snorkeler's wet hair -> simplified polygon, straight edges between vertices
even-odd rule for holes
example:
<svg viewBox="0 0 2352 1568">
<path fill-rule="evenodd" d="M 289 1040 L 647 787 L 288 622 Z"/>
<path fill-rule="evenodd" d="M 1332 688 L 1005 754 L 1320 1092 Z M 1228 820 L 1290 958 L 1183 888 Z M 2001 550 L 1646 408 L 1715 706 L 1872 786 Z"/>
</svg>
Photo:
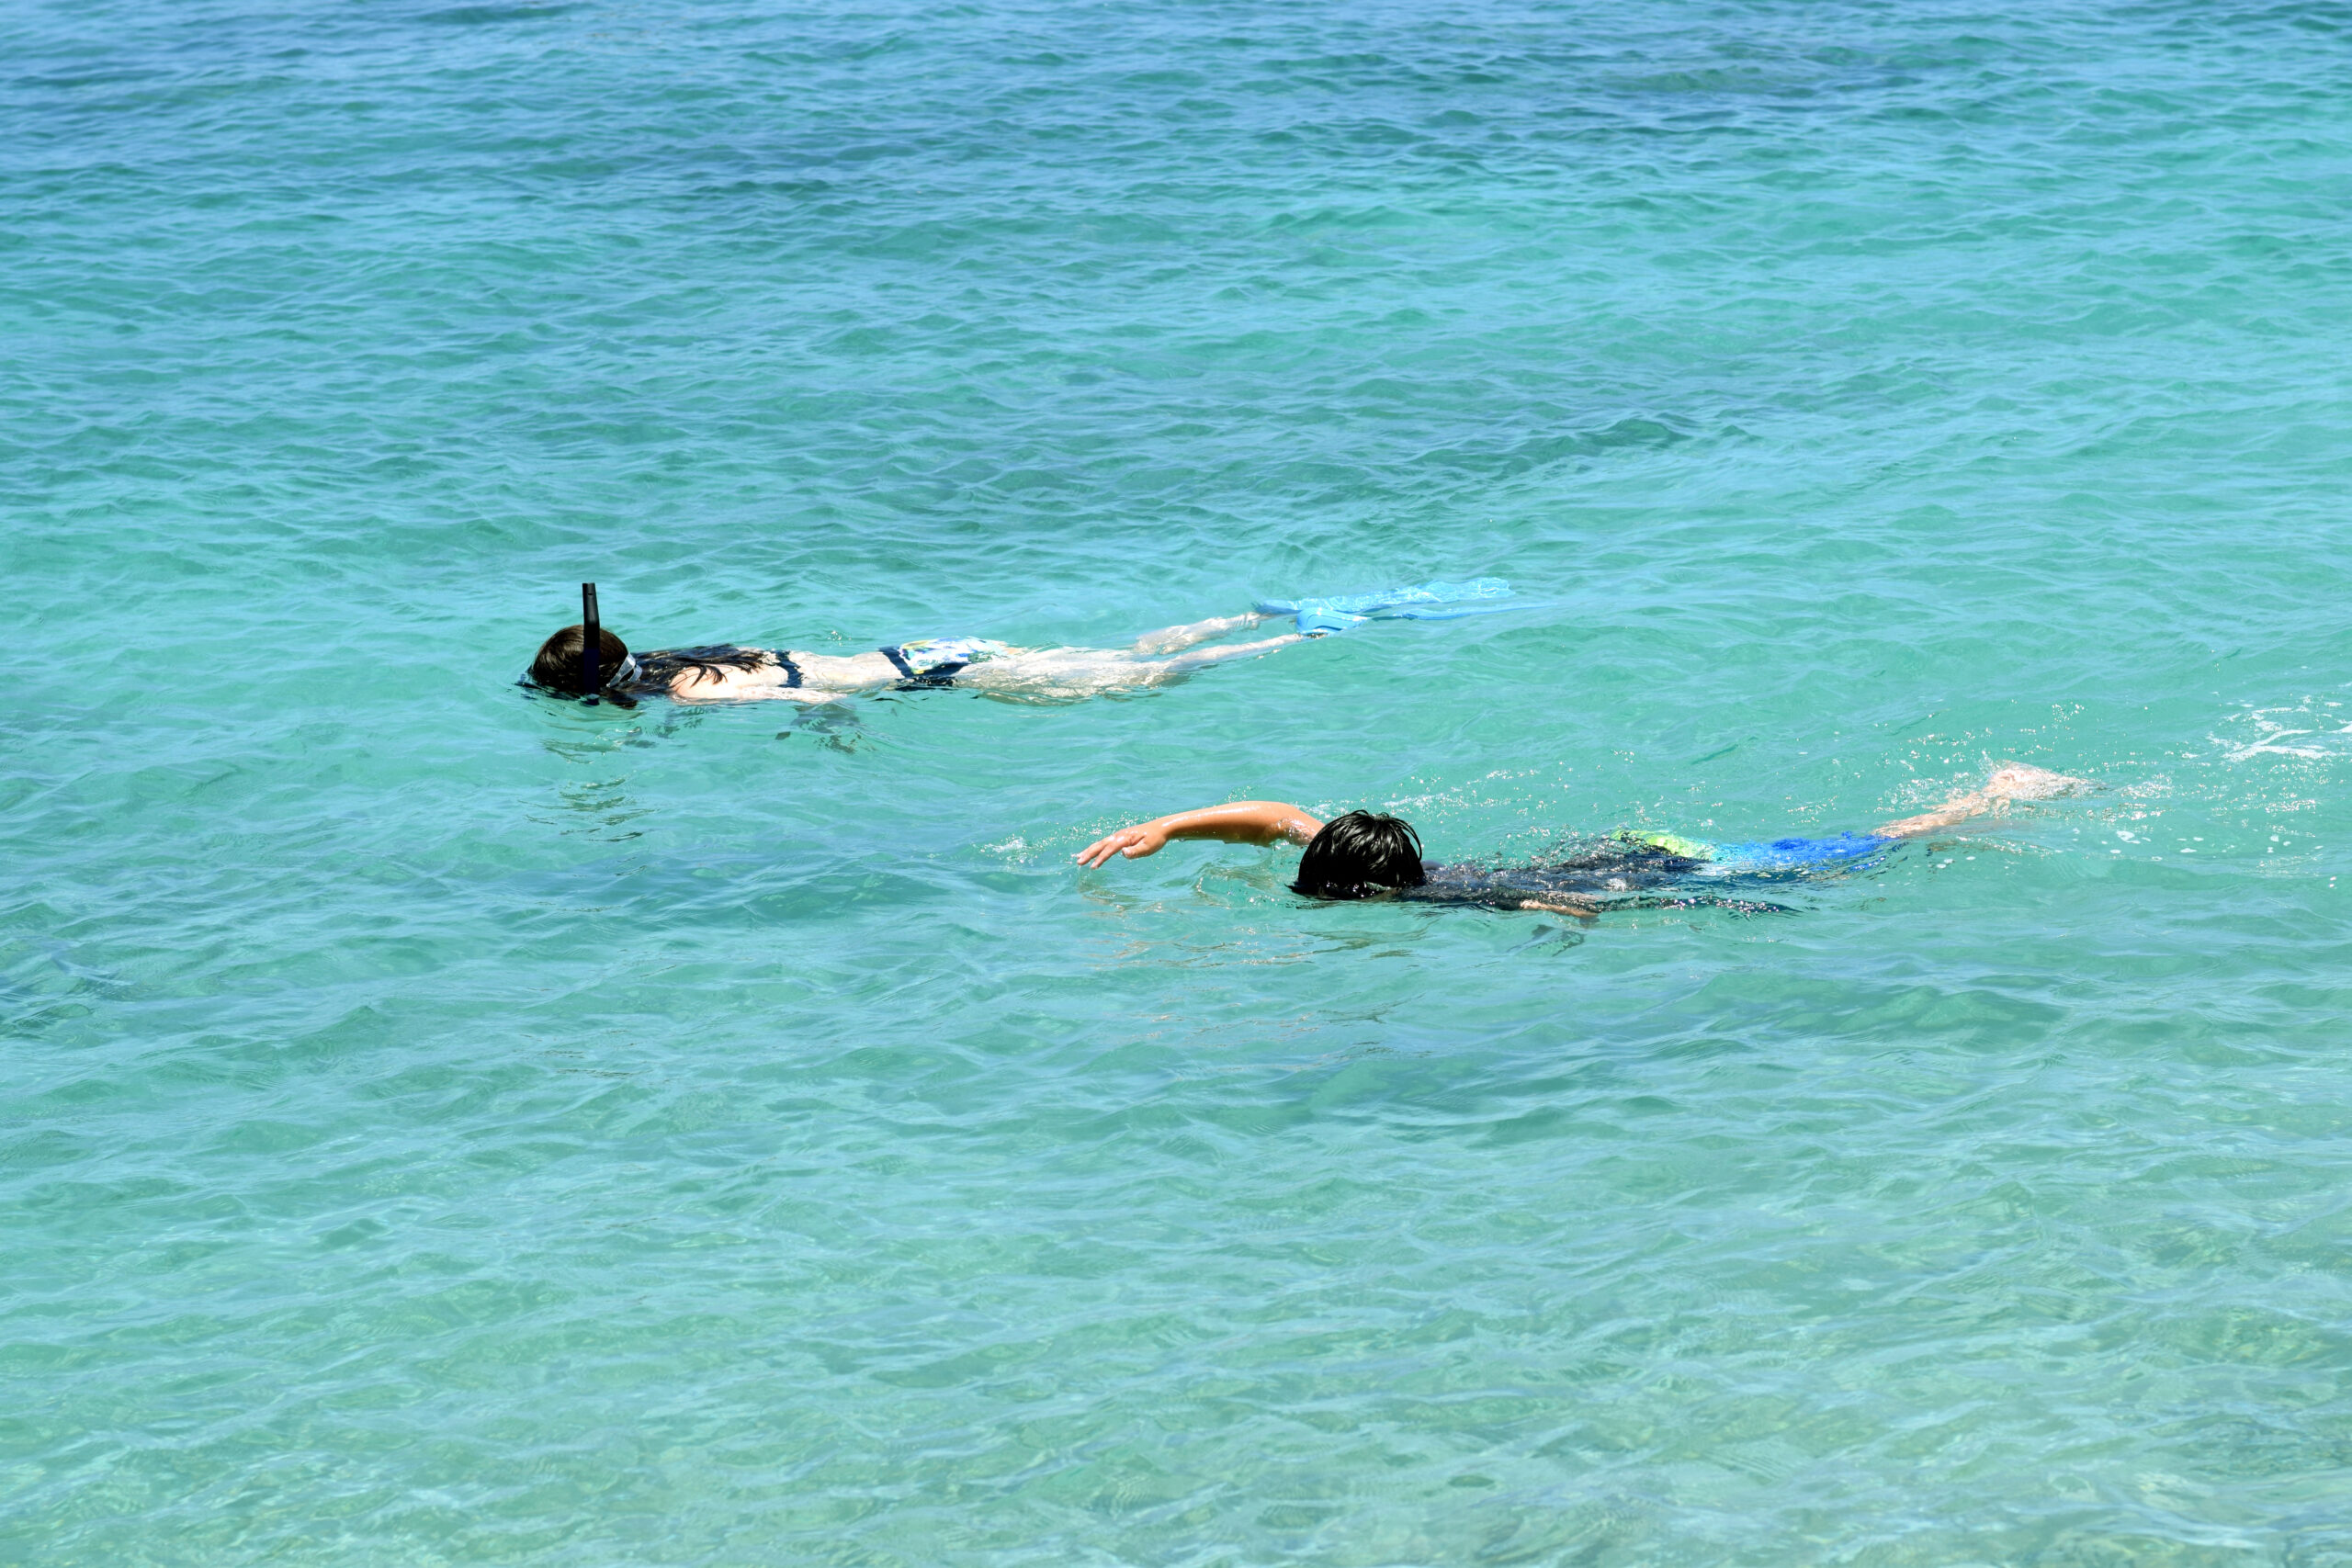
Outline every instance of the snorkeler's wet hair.
<svg viewBox="0 0 2352 1568">
<path fill-rule="evenodd" d="M 561 628 L 544 642 L 532 661 L 529 672 L 532 682 L 550 691 L 586 695 L 588 689 L 582 658 L 585 643 L 583 625 L 572 625 Z M 629 652 L 624 642 L 609 630 L 600 627 L 597 645 L 599 686 L 608 686 L 621 676 Z"/>
<path fill-rule="evenodd" d="M 1426 880 L 1420 840 L 1411 825 L 1393 816 L 1351 810 L 1325 824 L 1303 852 L 1293 890 L 1306 897 L 1340 899 L 1363 898 L 1392 890 L 1421 886 Z"/>
</svg>

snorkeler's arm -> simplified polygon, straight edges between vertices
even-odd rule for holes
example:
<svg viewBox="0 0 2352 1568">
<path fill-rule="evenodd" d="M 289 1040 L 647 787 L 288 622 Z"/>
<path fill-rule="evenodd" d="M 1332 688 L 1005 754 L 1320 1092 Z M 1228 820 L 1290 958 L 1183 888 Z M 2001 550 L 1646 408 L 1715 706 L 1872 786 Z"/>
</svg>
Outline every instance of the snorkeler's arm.
<svg viewBox="0 0 2352 1568">
<path fill-rule="evenodd" d="M 848 693 L 787 684 L 784 670 L 771 665 L 747 671 L 724 665 L 690 667 L 679 672 L 671 682 L 670 695 L 680 702 L 726 702 L 753 700 L 783 700 L 812 705 L 840 700 Z"/>
<path fill-rule="evenodd" d="M 1074 856 L 1084 868 L 1100 868 L 1115 853 L 1131 860 L 1154 854 L 1171 839 L 1202 839 L 1238 843 L 1270 844 L 1282 840 L 1306 844 L 1324 824 L 1291 804 L 1265 801 L 1242 801 L 1166 816 L 1104 836 Z"/>
<path fill-rule="evenodd" d="M 690 682 L 682 675 L 670 692 L 674 700 L 690 703 L 785 700 L 811 705 L 842 700 L 848 693 L 787 687 L 778 683 Z"/>
</svg>

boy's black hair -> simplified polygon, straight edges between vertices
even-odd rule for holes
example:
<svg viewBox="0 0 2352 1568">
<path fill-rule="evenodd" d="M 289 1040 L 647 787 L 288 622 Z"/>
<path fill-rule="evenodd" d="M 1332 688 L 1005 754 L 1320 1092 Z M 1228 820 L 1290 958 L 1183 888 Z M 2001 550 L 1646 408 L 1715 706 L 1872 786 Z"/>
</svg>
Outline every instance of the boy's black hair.
<svg viewBox="0 0 2352 1568">
<path fill-rule="evenodd" d="M 1338 899 L 1363 898 L 1398 889 L 1421 886 L 1426 881 L 1421 845 L 1414 828 L 1396 817 L 1356 810 L 1336 817 L 1320 829 L 1303 852 L 1293 891 L 1309 897 Z"/>
</svg>

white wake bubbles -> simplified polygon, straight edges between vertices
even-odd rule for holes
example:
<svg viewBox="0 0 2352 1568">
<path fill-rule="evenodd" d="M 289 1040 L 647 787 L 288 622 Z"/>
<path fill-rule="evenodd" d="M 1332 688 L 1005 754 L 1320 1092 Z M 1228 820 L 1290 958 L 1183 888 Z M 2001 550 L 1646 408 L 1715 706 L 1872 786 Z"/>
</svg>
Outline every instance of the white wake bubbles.
<svg viewBox="0 0 2352 1568">
<path fill-rule="evenodd" d="M 2346 761 L 2352 761 L 2352 716 L 2342 699 L 2313 695 L 2285 703 L 2245 704 L 2227 713 L 2208 737 L 2212 758 L 2197 765 L 2214 770 L 2212 787 L 2199 792 L 2238 810 L 2259 812 L 2270 817 L 2315 811 L 2337 796 L 2338 776 Z M 2308 852 L 2318 846 L 2301 842 L 2294 847 Z"/>
<path fill-rule="evenodd" d="M 2217 748 L 2222 760 L 2235 764 L 2268 755 L 2307 761 L 2325 761 L 2352 754 L 2352 721 L 2347 723 L 2342 701 L 2306 698 L 2293 705 L 2266 707 L 2247 706 L 2224 717 L 2219 731 L 2208 735 L 2209 743 Z"/>
</svg>

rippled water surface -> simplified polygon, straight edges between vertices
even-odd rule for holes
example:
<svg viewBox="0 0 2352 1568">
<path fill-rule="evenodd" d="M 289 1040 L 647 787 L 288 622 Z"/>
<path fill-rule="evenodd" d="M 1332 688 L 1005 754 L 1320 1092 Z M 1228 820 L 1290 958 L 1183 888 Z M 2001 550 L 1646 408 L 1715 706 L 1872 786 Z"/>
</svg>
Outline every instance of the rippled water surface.
<svg viewBox="0 0 2352 1568">
<path fill-rule="evenodd" d="M 0 17 L 0 567 L 15 677 L 0 727 L 0 1561 L 99 1564 L 2338 1564 L 2352 1562 L 2352 1076 L 2346 488 L 2352 464 L 2352 15 L 2336 3 L 863 4 L 25 3 Z M 1304 902 L 1283 852 L 1195 846 L 1080 875 L 1070 852 L 1123 820 L 1239 795 L 1405 812 L 1441 858 L 1506 857 L 1628 825 L 1724 840 L 1869 827 L 2012 756 L 2107 786 L 1776 892 L 1790 914 L 1656 908 L 1601 919 Z M 1514 581 L 1518 608 L 1471 622 L 1376 624 L 1129 699 L 1036 706 L 955 693 L 869 696 L 836 711 L 550 705 L 512 682 L 587 577 L 637 647 L 729 639 L 846 650 L 931 632 L 1095 645 L 1274 596 L 1488 573 Z"/>
</svg>

